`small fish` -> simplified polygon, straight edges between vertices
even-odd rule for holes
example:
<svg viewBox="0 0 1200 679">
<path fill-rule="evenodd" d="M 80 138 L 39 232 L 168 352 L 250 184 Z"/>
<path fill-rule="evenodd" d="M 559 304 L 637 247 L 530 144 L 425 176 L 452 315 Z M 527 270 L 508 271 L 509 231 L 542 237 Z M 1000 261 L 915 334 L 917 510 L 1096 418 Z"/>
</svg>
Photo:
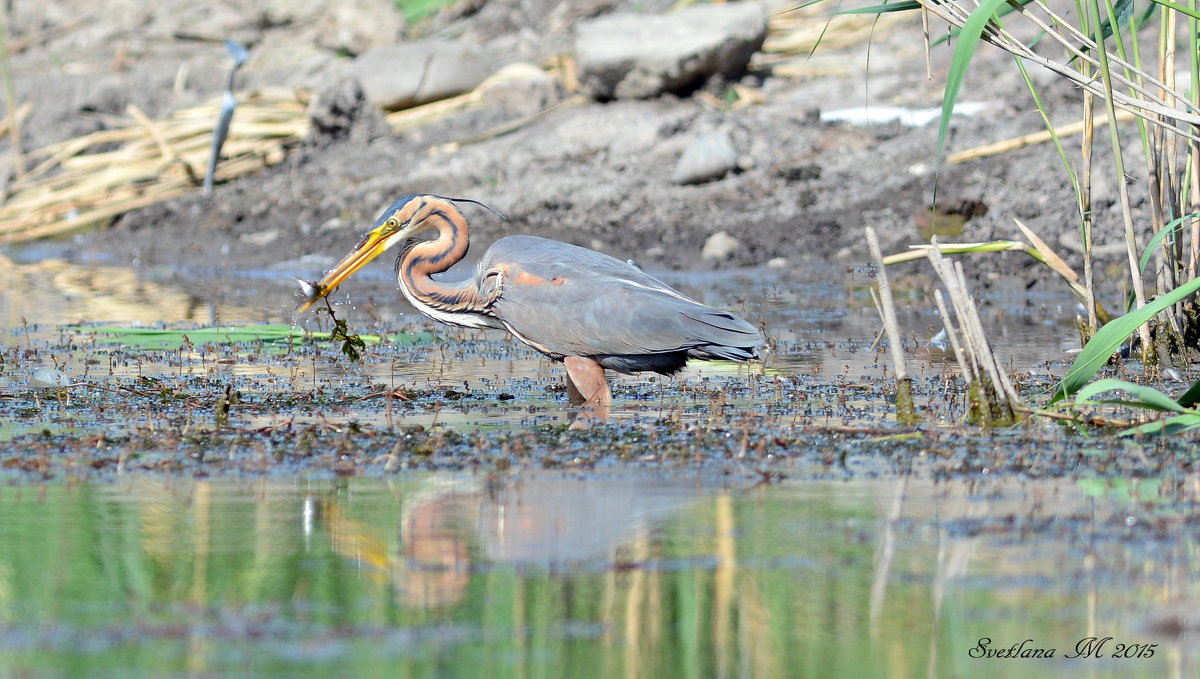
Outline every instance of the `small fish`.
<svg viewBox="0 0 1200 679">
<path fill-rule="evenodd" d="M 300 287 L 301 291 L 304 296 L 306 306 L 313 304 L 323 296 L 323 290 L 317 284 L 297 278 L 296 280 Z"/>
</svg>

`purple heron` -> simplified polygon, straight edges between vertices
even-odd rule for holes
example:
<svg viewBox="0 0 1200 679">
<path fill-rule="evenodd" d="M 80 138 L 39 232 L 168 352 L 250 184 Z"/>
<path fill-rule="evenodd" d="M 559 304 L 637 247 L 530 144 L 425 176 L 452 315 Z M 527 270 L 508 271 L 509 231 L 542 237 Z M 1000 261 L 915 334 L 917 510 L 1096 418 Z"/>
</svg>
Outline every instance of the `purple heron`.
<svg viewBox="0 0 1200 679">
<path fill-rule="evenodd" d="M 401 292 L 417 310 L 438 321 L 464 327 L 505 329 L 526 345 L 565 365 L 570 401 L 605 411 L 611 400 L 605 368 L 626 374 L 645 371 L 673 375 L 690 359 L 756 360 L 763 337 L 755 327 L 731 314 L 697 302 L 632 265 L 596 251 L 536 236 L 520 235 L 499 238 L 483 255 L 472 278 L 457 284 L 437 282 L 431 276 L 445 271 L 464 257 L 468 249 L 468 224 L 454 202 L 482 204 L 476 201 L 429 195 L 408 195 L 388 207 L 358 244 L 316 283 L 300 282 L 307 299 L 300 310 L 307 309 L 362 267 L 392 247 L 397 247 L 396 271 Z M 435 230 L 437 237 L 426 241 L 413 236 Z"/>
</svg>

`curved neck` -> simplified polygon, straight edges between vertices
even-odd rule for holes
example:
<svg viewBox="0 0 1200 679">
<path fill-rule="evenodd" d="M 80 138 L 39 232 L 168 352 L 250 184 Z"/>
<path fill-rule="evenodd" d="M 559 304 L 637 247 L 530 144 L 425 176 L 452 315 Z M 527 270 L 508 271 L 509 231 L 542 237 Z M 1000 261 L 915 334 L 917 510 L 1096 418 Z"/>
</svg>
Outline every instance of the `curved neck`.
<svg viewBox="0 0 1200 679">
<path fill-rule="evenodd" d="M 478 287 L 472 278 L 458 284 L 447 284 L 432 280 L 431 275 L 446 271 L 465 256 L 469 247 L 468 226 L 464 216 L 446 200 L 429 200 L 412 218 L 412 222 L 422 224 L 422 230 L 437 229 L 438 235 L 434 240 L 418 241 L 407 247 L 397 260 L 397 273 L 398 281 L 409 300 L 423 312 L 441 320 L 456 321 L 443 318 L 441 314 L 487 314 L 481 303 Z"/>
</svg>

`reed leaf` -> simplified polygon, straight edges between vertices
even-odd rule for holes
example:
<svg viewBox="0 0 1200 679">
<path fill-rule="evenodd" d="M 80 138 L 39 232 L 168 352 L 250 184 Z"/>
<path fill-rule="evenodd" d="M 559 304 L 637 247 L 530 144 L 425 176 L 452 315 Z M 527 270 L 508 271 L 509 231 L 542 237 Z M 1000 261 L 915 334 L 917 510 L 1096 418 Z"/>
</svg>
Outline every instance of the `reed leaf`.
<svg viewBox="0 0 1200 679">
<path fill-rule="evenodd" d="M 894 12 L 909 11 L 920 9 L 921 5 L 914 0 L 902 0 L 897 2 L 836 11 L 830 14 L 837 15 L 872 14 L 876 15 Z"/>
<path fill-rule="evenodd" d="M 1137 434 L 1149 434 L 1176 435 L 1200 427 L 1200 414 L 1192 413 L 1187 413 L 1160 420 L 1145 423 L 1119 432 L 1117 436 L 1129 436 Z"/>
<path fill-rule="evenodd" d="M 1191 219 L 1200 218 L 1200 213 L 1192 213 L 1175 219 L 1167 223 L 1166 225 L 1153 235 L 1144 248 L 1139 260 L 1139 270 L 1144 272 L 1158 244 L 1167 236 L 1182 229 L 1184 223 Z"/>
<path fill-rule="evenodd" d="M 1200 402 L 1200 381 L 1196 381 L 1178 400 L 1178 403 L 1183 406 L 1189 408 Z"/>
<path fill-rule="evenodd" d="M 937 137 L 937 164 L 939 174 L 951 118 L 957 98 L 974 54 L 984 32 L 992 21 L 998 9 L 1007 4 L 1007 0 L 983 0 L 978 7 L 974 9 L 964 24 L 956 42 L 944 89 L 942 110 Z"/>
<path fill-rule="evenodd" d="M 1105 378 L 1087 385 L 1078 391 L 1074 400 L 1076 405 L 1103 404 L 1115 404 L 1152 410 L 1185 413 L 1191 412 L 1175 400 L 1156 388 L 1113 378 Z M 1112 391 L 1123 391 L 1130 395 L 1133 399 L 1095 399 L 1097 395 Z"/>
<path fill-rule="evenodd" d="M 1105 365 L 1124 341 L 1158 313 L 1200 290 L 1200 278 L 1197 278 L 1102 326 L 1079 354 L 1066 375 L 1056 388 L 1050 404 L 1058 402 L 1079 392 L 1094 375 Z"/>
</svg>

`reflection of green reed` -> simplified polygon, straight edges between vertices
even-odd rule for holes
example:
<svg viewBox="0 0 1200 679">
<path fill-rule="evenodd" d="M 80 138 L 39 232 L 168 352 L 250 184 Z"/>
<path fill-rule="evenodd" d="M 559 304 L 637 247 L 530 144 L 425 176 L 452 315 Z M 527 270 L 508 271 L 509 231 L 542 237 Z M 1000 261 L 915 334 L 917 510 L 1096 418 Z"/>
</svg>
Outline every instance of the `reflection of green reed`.
<svg viewBox="0 0 1200 679">
<path fill-rule="evenodd" d="M 255 673 L 261 675 L 537 677 L 856 677 L 1011 676 L 1011 665 L 978 663 L 965 654 L 982 633 L 1008 643 L 1029 637 L 1063 648 L 1095 627 L 1107 634 L 1137 634 L 1124 605 L 1160 594 L 1153 580 L 1125 582 L 1118 593 L 1008 582 L 1035 573 L 1093 572 L 1068 550 L 1037 558 L 1038 546 L 1022 545 L 1015 535 L 966 537 L 954 522 L 987 519 L 997 508 L 975 499 L 927 494 L 916 516 L 906 503 L 896 517 L 925 517 L 914 524 L 899 522 L 875 635 L 870 634 L 871 596 L 890 486 L 835 483 L 715 494 L 663 524 L 632 529 L 628 539 L 603 561 L 525 566 L 484 563 L 479 522 L 490 496 L 480 487 L 434 492 L 422 477 L 388 483 L 162 482 L 141 477 L 113 487 L 63 484 L 0 490 L 0 626 L 42 641 L 19 646 L 0 639 L 0 667 L 33 674 L 52 668 L 68 675 L 117 673 L 128 675 Z M 1198 547 L 1194 535 L 1164 546 L 1154 561 L 1137 542 L 1106 541 L 1097 553 L 1111 563 L 1145 564 L 1148 573 L 1163 563 L 1187 563 Z M 1158 661 L 1121 665 L 1122 676 L 1155 676 L 1164 670 Z M 930 502 L 947 515 L 945 524 L 927 524 Z M 1173 585 L 1171 597 L 1196 597 L 1195 586 Z M 962 578 L 1001 578 L 990 586 L 962 584 Z M 936 673 L 929 664 L 929 649 L 937 647 Z"/>
</svg>

